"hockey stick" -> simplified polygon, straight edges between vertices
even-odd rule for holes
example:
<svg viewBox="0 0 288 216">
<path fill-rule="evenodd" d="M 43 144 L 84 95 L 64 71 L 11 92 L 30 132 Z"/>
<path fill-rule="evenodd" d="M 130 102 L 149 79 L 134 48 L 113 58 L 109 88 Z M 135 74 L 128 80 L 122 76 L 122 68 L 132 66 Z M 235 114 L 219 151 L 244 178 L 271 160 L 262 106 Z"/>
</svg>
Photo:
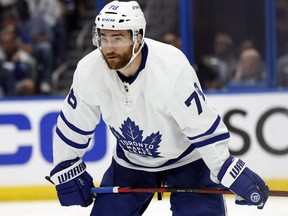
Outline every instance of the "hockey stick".
<svg viewBox="0 0 288 216">
<path fill-rule="evenodd" d="M 104 193 L 154 193 L 173 192 L 173 193 L 177 192 L 178 193 L 192 193 L 211 194 L 234 194 L 234 193 L 227 189 L 220 189 L 204 188 L 200 189 L 188 188 L 177 188 L 169 187 L 149 188 L 131 188 L 111 187 L 93 187 L 92 189 L 91 187 L 91 192 L 92 196 L 96 197 L 97 194 Z M 264 193 L 269 196 L 288 197 L 288 191 L 272 190 L 268 190 L 266 191 L 261 191 Z"/>
</svg>

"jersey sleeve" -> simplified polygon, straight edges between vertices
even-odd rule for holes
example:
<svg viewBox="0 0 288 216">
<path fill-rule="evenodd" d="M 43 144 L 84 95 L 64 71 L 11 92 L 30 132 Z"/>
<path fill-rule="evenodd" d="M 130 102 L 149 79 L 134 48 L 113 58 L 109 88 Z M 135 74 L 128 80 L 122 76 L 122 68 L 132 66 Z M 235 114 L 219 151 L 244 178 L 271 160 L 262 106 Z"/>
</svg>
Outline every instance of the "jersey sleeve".
<svg viewBox="0 0 288 216">
<path fill-rule="evenodd" d="M 86 151 L 93 137 L 96 126 L 100 120 L 100 109 L 96 106 L 92 106 L 86 98 L 82 91 L 80 83 L 83 83 L 80 78 L 77 70 L 76 69 L 74 76 L 72 85 L 68 94 L 65 99 L 60 113 L 57 120 L 56 130 L 55 131 L 53 141 L 53 151 L 54 163 L 55 165 L 63 161 L 76 158 L 77 157 L 82 157 Z"/>
<path fill-rule="evenodd" d="M 211 172 L 211 179 L 216 182 L 219 182 L 216 177 L 223 163 L 229 156 L 228 144 L 230 135 L 220 116 L 207 102 L 206 96 L 204 95 L 195 72 L 191 66 L 188 63 L 181 72 L 174 83 L 170 109 L 172 115 L 183 132 L 191 142 L 192 145 L 194 145 Z"/>
</svg>

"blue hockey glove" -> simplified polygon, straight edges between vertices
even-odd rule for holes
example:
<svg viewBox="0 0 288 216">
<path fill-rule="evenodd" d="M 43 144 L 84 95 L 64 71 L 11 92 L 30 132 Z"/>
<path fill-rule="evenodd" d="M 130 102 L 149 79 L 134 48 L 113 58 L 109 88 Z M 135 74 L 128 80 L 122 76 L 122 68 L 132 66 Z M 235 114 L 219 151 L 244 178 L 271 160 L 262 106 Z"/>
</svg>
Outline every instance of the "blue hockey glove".
<svg viewBox="0 0 288 216">
<path fill-rule="evenodd" d="M 86 171 L 86 165 L 81 159 L 77 158 L 75 159 L 62 162 L 55 167 L 50 173 L 50 177 L 46 176 L 46 179 L 55 184 L 58 198 L 62 206 L 81 205 L 82 207 L 86 207 L 90 205 L 93 201 L 90 195 L 90 190 L 93 186 L 93 178 Z"/>
<path fill-rule="evenodd" d="M 221 182 L 221 184 L 228 188 L 236 194 L 236 199 L 235 203 L 241 205 L 256 205 L 258 209 L 263 209 L 264 206 L 268 198 L 268 196 L 261 191 L 269 190 L 269 188 L 261 178 L 255 173 L 246 167 L 245 163 L 240 159 L 234 158 L 230 156 L 224 163 L 220 170 L 219 175 L 218 173 L 218 178 Z"/>
</svg>

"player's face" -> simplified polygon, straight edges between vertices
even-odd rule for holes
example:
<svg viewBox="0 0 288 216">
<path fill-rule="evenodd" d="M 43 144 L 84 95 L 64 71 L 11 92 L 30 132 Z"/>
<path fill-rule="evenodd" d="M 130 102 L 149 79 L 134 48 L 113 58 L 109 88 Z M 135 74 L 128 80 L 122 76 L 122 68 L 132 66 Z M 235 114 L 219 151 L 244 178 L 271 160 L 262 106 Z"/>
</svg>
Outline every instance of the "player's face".
<svg viewBox="0 0 288 216">
<path fill-rule="evenodd" d="M 129 31 L 123 30 L 100 30 L 100 44 L 102 52 L 103 57 L 107 64 L 110 69 L 116 69 L 114 70 L 120 69 L 126 66 L 130 60 L 131 56 L 132 56 L 133 42 L 130 35 Z"/>
</svg>

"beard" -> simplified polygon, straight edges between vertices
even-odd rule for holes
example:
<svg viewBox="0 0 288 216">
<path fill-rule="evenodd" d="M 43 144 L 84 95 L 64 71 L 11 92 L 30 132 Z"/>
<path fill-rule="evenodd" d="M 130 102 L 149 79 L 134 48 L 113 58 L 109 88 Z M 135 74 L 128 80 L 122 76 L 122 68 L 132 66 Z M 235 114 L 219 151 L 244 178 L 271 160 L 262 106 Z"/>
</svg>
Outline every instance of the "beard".
<svg viewBox="0 0 288 216">
<path fill-rule="evenodd" d="M 131 46 L 127 51 L 122 54 L 117 54 L 114 52 L 107 53 L 105 54 L 102 52 L 103 57 L 109 68 L 115 70 L 120 69 L 124 67 L 129 63 L 130 59 L 131 59 L 133 46 Z"/>
</svg>

